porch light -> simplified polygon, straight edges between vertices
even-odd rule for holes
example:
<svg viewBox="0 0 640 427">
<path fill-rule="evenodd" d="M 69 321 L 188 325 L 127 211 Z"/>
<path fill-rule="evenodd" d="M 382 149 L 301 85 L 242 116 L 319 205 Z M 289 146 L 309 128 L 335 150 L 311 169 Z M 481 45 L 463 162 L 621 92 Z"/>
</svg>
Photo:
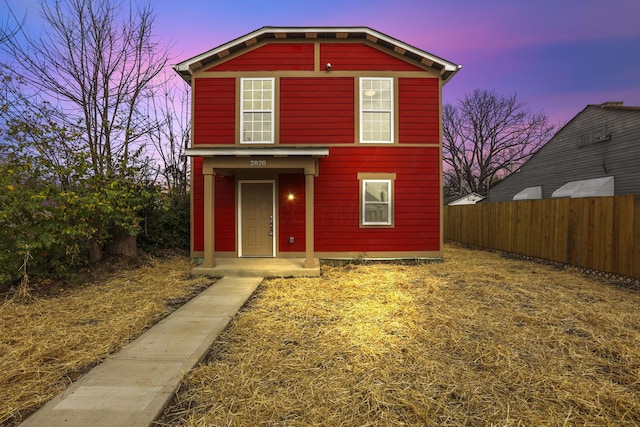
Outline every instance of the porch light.
<svg viewBox="0 0 640 427">
<path fill-rule="evenodd" d="M 293 198 L 295 198 L 293 193 L 289 193 L 287 197 L 288 200 L 291 201 L 295 199 Z"/>
</svg>

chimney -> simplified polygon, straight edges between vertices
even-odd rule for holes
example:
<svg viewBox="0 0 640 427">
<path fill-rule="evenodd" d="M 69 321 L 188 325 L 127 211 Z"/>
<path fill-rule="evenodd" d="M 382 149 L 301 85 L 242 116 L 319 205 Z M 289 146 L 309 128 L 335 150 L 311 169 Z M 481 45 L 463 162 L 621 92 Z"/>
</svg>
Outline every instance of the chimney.
<svg viewBox="0 0 640 427">
<path fill-rule="evenodd" d="M 622 107 L 623 105 L 623 101 L 608 101 L 601 104 L 599 105 L 602 107 Z"/>
</svg>

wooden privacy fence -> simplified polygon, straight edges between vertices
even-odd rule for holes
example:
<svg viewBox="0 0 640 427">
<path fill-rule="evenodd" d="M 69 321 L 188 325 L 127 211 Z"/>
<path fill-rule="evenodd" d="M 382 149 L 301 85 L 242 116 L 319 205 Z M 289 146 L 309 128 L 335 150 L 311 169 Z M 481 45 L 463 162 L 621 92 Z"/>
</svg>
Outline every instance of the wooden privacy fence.
<svg viewBox="0 0 640 427">
<path fill-rule="evenodd" d="M 640 278 L 640 195 L 626 195 L 622 196 L 566 199 L 552 199 L 455 206 L 445 206 L 443 210 L 444 239 L 491 249 L 503 251 L 631 277 Z"/>
</svg>

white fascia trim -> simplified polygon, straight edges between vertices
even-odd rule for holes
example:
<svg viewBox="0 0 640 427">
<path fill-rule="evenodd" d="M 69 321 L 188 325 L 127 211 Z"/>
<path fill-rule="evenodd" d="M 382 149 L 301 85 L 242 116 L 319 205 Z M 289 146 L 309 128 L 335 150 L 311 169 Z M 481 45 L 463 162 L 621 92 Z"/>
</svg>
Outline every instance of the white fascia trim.
<svg viewBox="0 0 640 427">
<path fill-rule="evenodd" d="M 426 58 L 436 63 L 442 64 L 445 68 L 445 71 L 455 71 L 459 70 L 460 66 L 445 60 L 420 49 L 414 47 L 394 38 L 367 27 L 311 27 L 307 28 L 303 27 L 265 27 L 249 37 L 249 39 L 259 34 L 266 32 L 279 32 L 302 33 L 327 32 L 347 32 L 366 33 L 370 35 L 418 55 Z"/>
<path fill-rule="evenodd" d="M 433 62 L 438 63 L 443 65 L 445 71 L 458 71 L 460 68 L 460 66 L 445 60 L 444 59 L 412 46 L 386 35 L 373 30 L 367 28 L 366 31 L 370 34 L 389 43 L 393 44 L 402 48 L 415 54 L 426 58 Z"/>
<path fill-rule="evenodd" d="M 190 71 L 191 64 L 196 64 L 202 60 L 219 52 L 227 49 L 232 46 L 243 43 L 265 33 L 270 32 L 308 33 L 319 32 L 363 32 L 392 44 L 444 66 L 444 70 L 455 72 L 459 70 L 461 66 L 450 62 L 391 37 L 367 27 L 264 27 L 226 43 L 173 66 L 174 70 L 179 71 Z"/>
<path fill-rule="evenodd" d="M 243 43 L 265 32 L 263 28 L 250 33 L 246 35 L 228 42 L 224 44 L 202 53 L 196 56 L 186 60 L 173 66 L 176 71 L 191 71 L 190 68 L 192 64 L 196 64 L 210 56 L 214 55 L 231 47 L 238 44 Z"/>
<path fill-rule="evenodd" d="M 325 157 L 329 155 L 329 148 L 187 148 L 184 153 L 190 157 L 230 156 L 302 156 Z"/>
</svg>

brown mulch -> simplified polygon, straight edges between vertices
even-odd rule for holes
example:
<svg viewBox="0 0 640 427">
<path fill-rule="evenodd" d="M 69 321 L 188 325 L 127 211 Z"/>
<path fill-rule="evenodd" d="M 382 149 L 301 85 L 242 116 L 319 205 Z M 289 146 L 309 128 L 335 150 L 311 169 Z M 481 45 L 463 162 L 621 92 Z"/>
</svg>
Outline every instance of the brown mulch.
<svg viewBox="0 0 640 427">
<path fill-rule="evenodd" d="M 243 426 L 247 425 L 288 426 L 328 425 L 333 426 L 591 425 L 630 426 L 640 424 L 640 292 L 567 269 L 449 245 L 445 247 L 445 262 L 420 265 L 365 264 L 323 268 L 322 278 L 266 280 L 219 338 L 204 364 L 185 375 L 181 389 L 156 426 Z"/>
<path fill-rule="evenodd" d="M 191 266 L 187 257 L 171 257 L 160 259 L 148 259 L 144 263 L 104 265 L 88 274 L 87 278 L 97 274 L 98 280 L 69 283 L 33 283 L 32 297 L 22 302 L 6 291 L 0 300 L 0 426 L 14 426 L 110 354 L 119 349 L 188 300 L 213 283 L 211 279 L 190 276 Z"/>
</svg>

